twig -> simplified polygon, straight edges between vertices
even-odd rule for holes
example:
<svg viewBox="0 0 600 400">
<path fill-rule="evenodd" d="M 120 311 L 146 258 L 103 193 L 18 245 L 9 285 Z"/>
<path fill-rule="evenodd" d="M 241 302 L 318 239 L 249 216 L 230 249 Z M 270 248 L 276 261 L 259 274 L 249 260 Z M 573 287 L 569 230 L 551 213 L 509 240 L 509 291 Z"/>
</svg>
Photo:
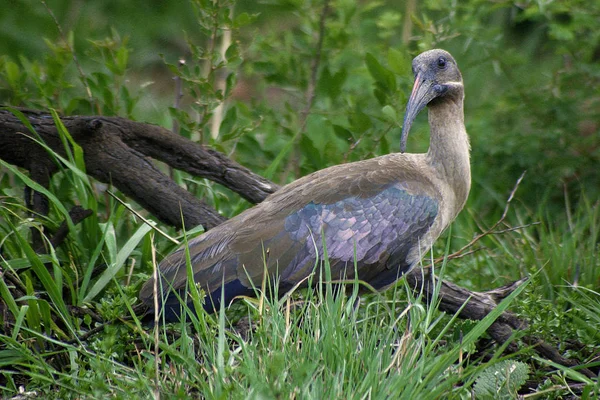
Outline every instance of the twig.
<svg viewBox="0 0 600 400">
<path fill-rule="evenodd" d="M 176 75 L 173 79 L 175 82 L 175 94 L 173 106 L 174 110 L 179 110 L 181 100 L 183 96 L 182 85 L 182 80 L 180 76 Z M 179 134 L 180 127 L 178 118 L 173 118 L 171 131 L 176 135 L 180 135 Z M 184 66 L 186 62 L 182 57 L 178 62 L 179 71 Z M 169 165 L 169 175 L 171 179 L 174 179 L 174 173 L 175 169 Z"/>
<path fill-rule="evenodd" d="M 151 254 L 153 270 L 153 288 L 154 310 L 155 310 L 154 317 L 154 340 L 155 384 L 155 398 L 158 398 L 159 394 L 158 389 L 160 384 L 159 365 L 159 351 L 160 347 L 159 334 L 159 319 L 160 313 L 159 313 L 158 275 L 158 267 L 156 257 L 156 249 L 154 245 L 154 236 L 151 232 Z"/>
<path fill-rule="evenodd" d="M 523 172 L 522 174 L 516 182 L 508 198 L 501 218 L 495 222 L 493 226 L 485 230 L 483 233 L 479 234 L 467 244 L 452 254 L 441 256 L 433 260 L 433 264 L 439 263 L 445 260 L 459 259 L 484 249 L 482 247 L 466 251 L 476 244 L 481 239 L 486 236 L 502 234 L 522 229 L 539 224 L 539 222 L 535 222 L 519 226 L 506 228 L 501 230 L 495 230 L 495 228 L 503 222 L 507 215 L 510 205 L 519 186 L 526 172 Z M 431 267 L 431 264 L 423 266 L 423 268 L 427 268 Z"/>
<path fill-rule="evenodd" d="M 68 344 L 74 344 L 88 340 L 91 337 L 96 334 L 101 332 L 107 326 L 113 323 L 111 322 L 103 322 L 103 323 L 91 329 L 80 336 L 74 339 L 72 339 L 68 341 L 65 342 Z"/>
<path fill-rule="evenodd" d="M 14 285 L 16 292 L 17 290 L 17 295 L 13 297 L 18 298 L 24 296 L 27 292 L 25 285 L 21 282 L 17 275 L 13 274 L 12 270 L 4 270 L 0 264 L 0 279 L 7 281 L 13 285 Z M 1 257 L 2 261 L 5 261 L 3 257 Z"/>
<path fill-rule="evenodd" d="M 567 184 L 563 182 L 563 191 L 565 202 L 565 208 L 569 229 L 569 231 L 571 234 L 574 230 L 574 225 L 571 210 L 571 203 L 569 197 L 568 191 Z"/>
<path fill-rule="evenodd" d="M 466 250 L 471 247 L 481 239 L 486 236 L 500 233 L 503 231 L 495 231 L 496 228 L 504 221 L 507 216 L 512 201 L 516 192 L 526 173 L 525 170 L 518 179 L 515 184 L 507 200 L 505 207 L 501 216 L 492 226 L 483 232 L 479 234 L 468 243 L 460 249 L 451 255 L 447 256 L 448 259 L 456 258 Z M 532 223 L 519 228 L 523 228 L 528 226 L 538 224 L 536 223 Z M 444 259 L 446 257 L 441 257 L 435 260 L 436 261 Z M 517 228 L 513 228 L 512 230 L 516 230 Z M 505 230 L 509 231 L 510 229 Z"/>
<path fill-rule="evenodd" d="M 89 209 L 85 209 L 80 206 L 74 206 L 69 212 L 69 217 L 72 221 L 73 225 L 76 225 L 81 222 L 88 217 L 93 214 L 93 211 Z M 69 226 L 66 220 L 61 223 L 61 224 L 55 233 L 50 240 L 50 243 L 54 249 L 61 244 L 65 239 L 69 232 Z"/>
<path fill-rule="evenodd" d="M 311 63 L 311 75 L 307 87 L 305 97 L 306 101 L 306 105 L 301 114 L 301 120 L 300 131 L 303 132 L 306 126 L 308 116 L 312 107 L 314 101 L 317 77 L 320 64 L 324 37 L 325 35 L 325 22 L 329 12 L 329 0 L 325 0 L 320 18 L 318 38 L 314 56 Z"/>
<path fill-rule="evenodd" d="M 511 227 L 501 230 L 490 232 L 488 233 L 491 235 L 495 235 L 502 234 L 515 231 L 520 230 L 527 228 L 531 226 L 535 226 L 541 224 L 539 223 L 541 222 L 538 221 L 527 224 L 513 227 Z"/>
<path fill-rule="evenodd" d="M 416 0 L 407 0 L 405 7 L 405 11 L 403 27 L 402 32 L 402 43 L 407 46 L 409 42 L 412 35 L 412 28 L 413 24 L 412 17 L 416 10 Z"/>
<path fill-rule="evenodd" d="M 294 141 L 298 138 L 305 132 L 308 116 L 312 108 L 316 94 L 315 92 L 318 73 L 321 60 L 321 56 L 325 31 L 325 22 L 329 12 L 329 0 L 325 0 L 321 14 L 319 24 L 319 31 L 314 55 L 311 62 L 310 74 L 310 78 L 307 85 L 307 89 L 305 93 L 305 99 L 306 103 L 305 107 L 300 114 L 300 127 L 298 133 L 294 136 Z M 287 176 L 287 171 L 291 170 L 296 163 L 294 161 L 296 158 L 296 150 L 294 150 L 288 161 L 284 170 Z"/>
<path fill-rule="evenodd" d="M 213 139 L 217 138 L 220 132 L 220 127 L 224 116 L 225 100 L 224 98 L 217 106 L 213 112 L 210 123 L 210 132 Z M 230 46 L 232 39 L 232 29 L 224 29 L 223 31 L 220 49 L 220 54 L 221 60 L 226 61 L 226 51 Z M 217 91 L 221 91 L 225 94 L 226 86 L 226 81 L 227 75 L 225 70 L 221 68 L 215 76 L 216 81 L 214 85 Z M 233 8 L 231 8 L 229 13 L 233 13 Z"/>
<path fill-rule="evenodd" d="M 477 248 L 464 252 L 465 253 L 456 252 L 451 254 L 447 256 L 443 256 L 439 257 L 434 260 L 434 264 L 441 262 L 445 259 L 448 260 L 459 259 L 475 253 L 484 249 L 483 247 L 479 247 L 481 248 Z M 424 268 L 431 267 L 431 263 L 430 265 L 424 266 Z"/>
<path fill-rule="evenodd" d="M 175 244 L 178 245 L 181 243 L 156 226 L 156 224 L 149 220 L 145 218 L 139 213 L 133 209 L 126 203 L 113 193 L 108 190 L 106 192 L 112 197 L 116 200 L 133 214 L 143 221 L 146 224 L 159 233 L 164 237 L 168 239 Z"/>
<path fill-rule="evenodd" d="M 136 260 L 135 258 L 131 258 L 131 262 L 129 270 L 126 276 L 126 280 L 125 285 L 128 286 L 130 285 L 131 281 L 135 268 Z"/>
<path fill-rule="evenodd" d="M 69 312 L 75 316 L 79 316 L 81 317 L 86 315 L 90 316 L 93 321 L 98 323 L 102 323 L 106 322 L 101 318 L 101 316 L 89 308 L 77 306 L 69 306 Z"/>
<path fill-rule="evenodd" d="M 174 101 L 173 105 L 174 109 L 179 110 L 181 100 L 183 96 L 182 85 L 182 80 L 180 76 L 176 75 L 173 79 L 175 82 L 175 94 Z M 179 121 L 175 118 L 172 125 L 172 132 L 175 134 L 179 134 Z M 186 63 L 185 59 L 181 58 L 177 63 L 180 70 Z"/>
<path fill-rule="evenodd" d="M 539 225 L 541 222 L 534 222 L 532 223 L 518 226 L 496 231 L 487 231 L 474 239 L 469 245 L 467 245 L 455 252 L 446 256 L 441 256 L 435 259 L 433 264 L 441 262 L 446 259 L 446 260 L 450 260 L 462 258 L 469 255 L 473 254 L 484 249 L 484 247 L 481 247 L 466 251 L 465 252 L 466 248 L 471 246 L 475 244 L 475 242 L 485 236 L 492 235 L 498 235 L 524 229 L 531 226 Z M 423 266 L 427 268 L 431 266 L 431 264 Z"/>
<path fill-rule="evenodd" d="M 86 90 L 87 95 L 91 104 L 95 104 L 97 108 L 97 111 L 100 115 L 100 110 L 97 103 L 96 103 L 91 90 L 89 86 L 84 72 L 77 58 L 76 54 L 74 50 L 70 45 L 64 33 L 58 20 L 51 9 L 47 4 L 45 0 L 40 0 L 53 20 L 61 37 L 72 56 L 75 65 L 80 75 L 80 79 Z"/>
<path fill-rule="evenodd" d="M 582 393 L 583 389 L 588 385 L 585 383 L 572 383 L 574 384 L 562 385 L 554 385 L 546 389 L 529 394 L 525 394 L 519 398 L 526 399 L 549 398 L 549 395 L 553 393 L 566 390 L 577 393 Z"/>
</svg>

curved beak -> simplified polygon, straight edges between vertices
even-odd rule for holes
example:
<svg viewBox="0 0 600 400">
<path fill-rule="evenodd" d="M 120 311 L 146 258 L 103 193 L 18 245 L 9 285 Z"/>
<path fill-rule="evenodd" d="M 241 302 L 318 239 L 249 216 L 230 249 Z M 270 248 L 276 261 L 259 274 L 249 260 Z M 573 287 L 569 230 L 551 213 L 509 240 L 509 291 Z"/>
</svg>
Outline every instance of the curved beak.
<svg viewBox="0 0 600 400">
<path fill-rule="evenodd" d="M 413 122 L 419 113 L 428 103 L 439 95 L 433 88 L 434 83 L 432 79 L 427 79 L 421 71 L 416 76 L 412 92 L 407 105 L 402 130 L 400 150 L 403 154 L 405 152 L 408 135 Z"/>
</svg>

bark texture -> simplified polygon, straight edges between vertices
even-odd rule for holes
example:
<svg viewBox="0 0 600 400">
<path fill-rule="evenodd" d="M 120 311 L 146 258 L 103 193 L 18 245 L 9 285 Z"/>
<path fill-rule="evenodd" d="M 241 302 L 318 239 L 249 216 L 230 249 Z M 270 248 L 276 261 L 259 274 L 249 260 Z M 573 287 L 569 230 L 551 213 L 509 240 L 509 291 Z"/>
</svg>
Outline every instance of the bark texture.
<svg viewBox="0 0 600 400">
<path fill-rule="evenodd" d="M 116 117 L 73 116 L 60 118 L 75 141 L 83 150 L 87 173 L 99 181 L 112 184 L 163 222 L 181 228 L 183 220 L 188 229 L 201 224 L 208 230 L 226 220 L 213 209 L 178 185 L 152 162 L 152 157 L 173 167 L 224 185 L 251 202 L 260 202 L 279 187 L 257 175 L 218 152 L 197 144 L 158 126 L 136 122 Z M 12 164 L 28 170 L 32 179 L 47 188 L 51 175 L 59 171 L 57 162 L 44 147 L 36 143 L 36 139 L 41 140 L 56 153 L 65 156 L 65 149 L 53 120 L 49 114 L 31 110 L 19 110 L 28 120 L 35 132 L 31 132 L 10 110 L 0 110 L 0 158 Z M 48 213 L 48 202 L 40 193 L 33 193 L 27 200 L 34 212 L 44 215 Z"/>
</svg>

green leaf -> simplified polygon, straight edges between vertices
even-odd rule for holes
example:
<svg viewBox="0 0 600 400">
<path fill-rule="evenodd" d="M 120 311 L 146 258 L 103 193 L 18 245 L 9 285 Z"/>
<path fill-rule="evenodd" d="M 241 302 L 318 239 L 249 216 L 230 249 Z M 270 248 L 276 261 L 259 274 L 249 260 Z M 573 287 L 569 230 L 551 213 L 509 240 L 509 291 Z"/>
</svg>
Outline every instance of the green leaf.
<svg viewBox="0 0 600 400">
<path fill-rule="evenodd" d="M 15 349 L 8 349 L 4 350 L 0 350 L 0 367 L 13 367 L 21 363 L 26 363 L 30 361 L 23 354 L 23 352 Z M 15 340 L 17 339 L 12 339 Z"/>
<path fill-rule="evenodd" d="M 389 104 L 389 97 L 386 91 L 387 90 L 382 89 L 382 85 L 378 83 L 375 88 L 374 87 L 373 93 L 380 105 L 384 106 L 388 104 Z"/>
<path fill-rule="evenodd" d="M 54 122 L 57 128 L 70 162 L 75 164 L 74 166 L 70 164 L 68 165 L 73 172 L 83 181 L 87 182 L 89 178 L 86 173 L 86 167 L 82 148 L 72 137 L 66 128 L 56 110 L 51 108 L 50 111 Z"/>
<path fill-rule="evenodd" d="M 359 134 L 363 133 L 372 127 L 372 122 L 370 118 L 365 114 L 358 110 L 350 115 L 349 120 L 350 124 L 353 131 Z"/>
<path fill-rule="evenodd" d="M 138 229 L 128 240 L 118 253 L 115 260 L 101 275 L 84 298 L 84 302 L 88 302 L 98 295 L 114 277 L 118 273 L 125 263 L 127 259 L 147 233 L 152 230 L 152 227 L 146 224 L 142 224 Z"/>
<path fill-rule="evenodd" d="M 17 86 L 20 74 L 18 65 L 15 62 L 11 61 L 7 61 L 5 64 L 5 75 L 8 81 L 11 86 Z"/>
<path fill-rule="evenodd" d="M 386 70 L 379 62 L 371 53 L 367 53 L 365 57 L 365 61 L 369 72 L 374 79 L 379 82 L 386 82 L 387 78 Z"/>
<path fill-rule="evenodd" d="M 15 318 L 20 313 L 19 308 L 6 283 L 4 279 L 0 279 L 0 297 L 4 302 L 8 308 Z M 1 260 L 4 265 L 5 262 L 3 257 Z"/>
<path fill-rule="evenodd" d="M 391 47 L 388 52 L 387 58 L 390 69 L 392 71 L 398 75 L 402 76 L 406 76 L 410 75 L 411 71 L 411 61 L 409 56 L 404 52 L 397 50 Z"/>
<path fill-rule="evenodd" d="M 313 142 L 307 135 L 303 135 L 300 140 L 300 148 L 303 154 L 309 161 L 314 169 L 318 169 L 323 168 L 322 160 L 320 151 L 315 147 Z"/>
<path fill-rule="evenodd" d="M 334 132 L 337 137 L 347 142 L 352 141 L 354 138 L 352 132 L 344 127 L 339 125 L 333 125 Z"/>
<path fill-rule="evenodd" d="M 237 74 L 233 73 L 232 73 L 227 76 L 226 81 L 224 97 L 226 98 L 230 96 L 233 90 L 235 89 L 237 81 Z"/>
<path fill-rule="evenodd" d="M 235 17 L 234 22 L 234 26 L 235 28 L 239 28 L 247 25 L 255 20 L 256 20 L 257 14 L 248 14 L 247 12 L 243 12 L 241 13 Z"/>
<path fill-rule="evenodd" d="M 388 105 L 387 105 L 382 108 L 382 113 L 391 121 L 395 123 L 398 123 L 398 117 L 396 112 L 392 106 Z"/>
<path fill-rule="evenodd" d="M 547 359 L 536 356 L 532 357 L 541 364 L 546 364 L 564 373 L 567 378 L 583 383 L 588 384 L 596 384 L 593 380 L 588 377 L 580 372 L 572 368 L 564 366 L 555 362 L 551 361 Z"/>
<path fill-rule="evenodd" d="M 33 127 L 31 123 L 27 117 L 19 110 L 15 108 L 11 107 L 0 107 L 0 109 L 9 111 L 10 112 L 26 127 L 27 127 L 30 132 L 41 142 L 41 138 L 37 132 Z"/>
<path fill-rule="evenodd" d="M 97 260 L 100 256 L 110 230 L 112 230 L 112 234 L 114 235 L 114 227 L 111 221 L 105 223 L 103 229 L 101 237 L 96 246 L 93 253 L 88 262 L 87 268 L 85 270 L 84 276 L 80 286 L 78 297 L 78 306 L 83 304 L 82 300 L 86 297 L 85 296 Z M 107 248 L 109 251 L 113 248 L 107 246 Z M 112 246 L 113 241 L 110 243 Z M 115 252 L 112 254 L 116 254 L 116 250 Z M 112 256 L 110 259 L 114 259 Z"/>
<path fill-rule="evenodd" d="M 297 139 L 301 134 L 301 131 L 298 130 L 294 135 L 285 145 L 277 155 L 266 170 L 264 174 L 265 178 L 270 179 L 272 178 L 275 172 L 281 163 L 284 159 L 291 151 L 294 147 L 294 145 Z"/>
<path fill-rule="evenodd" d="M 2 264 L 3 264 L 14 270 L 26 269 L 31 267 L 30 261 L 26 258 L 14 258 L 10 260 L 2 260 Z M 39 256 L 40 260 L 44 263 L 48 263 L 52 261 L 52 257 L 50 255 L 40 254 Z"/>
<path fill-rule="evenodd" d="M 68 210 L 64 206 L 58 199 L 54 194 L 38 183 L 34 181 L 15 167 L 12 165 L 0 159 L 0 165 L 12 172 L 16 176 L 20 178 L 26 185 L 32 189 L 45 195 L 61 213 L 66 220 L 69 224 L 69 229 L 71 230 L 75 228 L 70 218 Z M 41 262 L 38 256 L 36 260 Z"/>
<path fill-rule="evenodd" d="M 224 142 L 237 138 L 245 132 L 241 129 L 236 129 L 237 115 L 237 107 L 233 106 L 228 109 L 222 122 L 219 131 L 220 142 Z"/>
<path fill-rule="evenodd" d="M 344 84 L 347 78 L 348 74 L 345 68 L 340 69 L 339 71 L 332 75 L 328 68 L 324 68 L 319 81 L 319 86 L 325 93 L 328 96 L 334 101 L 338 99 L 341 93 Z"/>
<path fill-rule="evenodd" d="M 14 236 L 17 240 L 23 251 L 31 263 L 31 268 L 41 283 L 43 288 L 48 294 L 53 305 L 61 316 L 63 321 L 72 333 L 73 330 L 71 324 L 67 307 L 62 296 L 62 287 L 58 285 L 55 279 L 49 272 L 45 264 L 41 262 L 40 258 L 27 241 L 8 220 L 9 225 L 14 232 Z M 39 324 L 39 310 L 35 303 L 30 301 L 29 304 L 30 308 L 27 317 L 28 321 L 32 320 L 35 324 Z M 27 278 L 25 281 L 26 286 L 31 285 L 31 281 Z M 34 293 L 33 286 L 29 286 L 30 292 Z M 58 264 L 58 261 L 54 259 L 52 262 Z M 4 163 L 1 159 L 0 163 Z"/>
<path fill-rule="evenodd" d="M 382 135 L 379 142 L 382 155 L 383 154 L 389 154 L 390 152 L 390 147 L 388 138 L 384 135 Z"/>
<path fill-rule="evenodd" d="M 127 67 L 129 55 L 129 51 L 124 45 L 120 47 L 119 48 L 116 53 L 116 57 L 117 75 L 124 75 Z"/>
<path fill-rule="evenodd" d="M 370 53 L 367 53 L 365 57 L 365 61 L 370 74 L 374 78 L 376 82 L 380 84 L 380 88 L 384 90 L 388 93 L 393 93 L 396 89 L 396 84 L 394 75 L 387 69 L 381 65 L 377 59 Z"/>
<path fill-rule="evenodd" d="M 529 366 L 523 362 L 511 360 L 505 360 L 490 366 L 480 373 L 476 383 L 473 388 L 477 398 L 486 399 L 511 399 L 516 398 L 520 387 L 526 382 L 529 372 Z"/>
<path fill-rule="evenodd" d="M 18 340 L 18 336 L 20 332 L 26 315 L 27 315 L 29 307 L 28 305 L 23 305 L 20 309 L 18 313 L 19 314 L 15 314 L 15 320 L 14 325 L 12 328 L 12 339 L 14 340 Z"/>
</svg>

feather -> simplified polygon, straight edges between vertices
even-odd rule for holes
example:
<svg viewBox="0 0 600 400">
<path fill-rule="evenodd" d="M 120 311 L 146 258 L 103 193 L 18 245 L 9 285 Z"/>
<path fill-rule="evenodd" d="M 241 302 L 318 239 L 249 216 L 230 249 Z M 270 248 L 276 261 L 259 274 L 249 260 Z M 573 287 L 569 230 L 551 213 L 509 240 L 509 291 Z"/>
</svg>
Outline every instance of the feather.
<svg viewBox="0 0 600 400">
<path fill-rule="evenodd" d="M 206 293 L 205 308 L 210 311 L 220 303 L 221 286 L 225 287 L 225 300 L 227 305 L 237 296 L 254 294 L 254 287 L 260 287 L 266 269 L 272 282 L 278 280 L 280 287 L 292 287 L 312 273 L 317 259 L 323 260 L 324 245 L 330 260 L 332 276 L 341 277 L 345 274 L 349 278 L 354 275 L 354 251 L 359 277 L 369 282 L 383 271 L 394 270 L 394 276 L 399 276 L 416 262 L 416 257 L 409 257 L 410 250 L 415 244 L 414 235 L 422 236 L 431 228 L 437 215 L 439 195 L 431 185 L 418 184 L 391 173 L 399 155 L 389 155 L 361 162 L 363 168 L 351 168 L 345 171 L 341 166 L 329 168 L 331 174 L 315 173 L 288 185 L 285 191 L 273 194 L 262 203 L 189 242 L 194 279 Z M 161 281 L 169 284 L 163 286 L 162 304 L 171 308 L 172 314 L 187 290 L 187 274 L 185 266 L 185 248 L 182 247 L 164 259 L 160 266 Z M 140 295 L 143 300 L 152 298 L 151 286 L 145 285 Z M 376 165 L 377 170 L 368 170 Z M 395 265 L 388 265 L 391 259 Z"/>
</svg>

